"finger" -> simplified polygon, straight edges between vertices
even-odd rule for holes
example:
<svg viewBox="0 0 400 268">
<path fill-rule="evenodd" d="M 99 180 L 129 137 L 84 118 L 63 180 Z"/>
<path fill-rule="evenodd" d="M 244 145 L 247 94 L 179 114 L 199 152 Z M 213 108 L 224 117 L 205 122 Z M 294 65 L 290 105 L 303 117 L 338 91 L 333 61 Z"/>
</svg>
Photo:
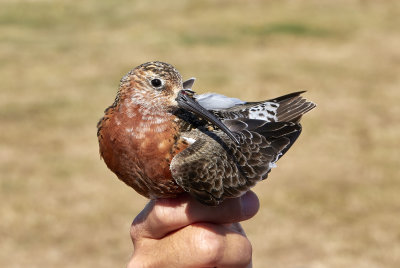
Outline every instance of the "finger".
<svg viewBox="0 0 400 268">
<path fill-rule="evenodd" d="M 223 257 L 215 263 L 213 267 L 216 266 L 224 268 L 225 267 L 252 267 L 252 247 L 250 241 L 248 240 L 242 227 L 239 223 L 234 223 L 229 226 L 229 229 L 233 232 L 227 232 L 227 238 Z"/>
<path fill-rule="evenodd" d="M 163 237 L 168 233 L 197 222 L 208 222 L 221 224 L 238 222 L 246 220 L 254 216 L 257 212 L 259 208 L 259 201 L 254 192 L 250 191 L 239 198 L 228 199 L 218 206 L 214 207 L 203 205 L 189 196 L 185 195 L 172 199 L 161 199 L 151 201 L 141 213 L 135 219 L 132 225 L 131 232 L 132 239 L 145 238 L 149 238 L 158 239 Z"/>
<path fill-rule="evenodd" d="M 154 240 L 148 239 L 140 243 L 140 247 L 135 248 L 135 252 L 131 262 L 137 265 L 141 264 L 140 256 L 146 256 L 147 265 L 153 267 L 247 267 L 251 262 L 252 249 L 249 240 L 243 235 L 228 226 L 206 223 L 196 223 L 171 234 L 160 240 Z"/>
</svg>

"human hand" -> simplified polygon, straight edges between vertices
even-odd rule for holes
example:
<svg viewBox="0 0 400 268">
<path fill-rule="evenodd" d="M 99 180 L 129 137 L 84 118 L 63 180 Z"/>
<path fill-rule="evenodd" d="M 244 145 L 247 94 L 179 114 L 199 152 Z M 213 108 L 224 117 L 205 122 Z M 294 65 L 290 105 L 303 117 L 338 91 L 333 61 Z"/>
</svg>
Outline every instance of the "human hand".
<svg viewBox="0 0 400 268">
<path fill-rule="evenodd" d="M 250 191 L 240 198 L 228 199 L 216 207 L 205 206 L 187 195 L 182 195 L 177 198 L 152 200 L 147 205 L 133 221 L 130 232 L 134 247 L 134 253 L 128 265 L 129 268 L 146 267 L 251 267 L 252 247 L 241 226 L 238 222 L 249 219 L 255 215 L 259 208 L 259 201 L 254 192 Z"/>
</svg>

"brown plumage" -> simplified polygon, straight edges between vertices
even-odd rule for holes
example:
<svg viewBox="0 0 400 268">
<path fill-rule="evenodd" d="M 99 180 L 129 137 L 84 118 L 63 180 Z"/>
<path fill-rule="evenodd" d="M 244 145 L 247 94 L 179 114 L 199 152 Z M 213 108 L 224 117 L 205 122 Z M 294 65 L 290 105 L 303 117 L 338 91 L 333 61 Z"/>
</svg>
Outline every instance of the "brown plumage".
<svg viewBox="0 0 400 268">
<path fill-rule="evenodd" d="M 301 132 L 300 120 L 302 115 L 315 107 L 314 103 L 307 101 L 299 95 L 303 92 L 289 94 L 272 100 L 249 103 L 215 94 L 196 95 L 191 89 L 194 79 L 183 82 L 181 76 L 173 66 L 160 62 L 150 62 L 138 66 L 122 78 L 117 96 L 113 104 L 105 110 L 105 114 L 98 124 L 98 136 L 101 155 L 108 167 L 123 181 L 141 194 L 149 198 L 173 197 L 182 192 L 187 192 L 201 202 L 208 205 L 216 205 L 225 199 L 239 196 L 247 191 L 259 181 L 266 178 L 278 159 L 289 149 Z"/>
</svg>

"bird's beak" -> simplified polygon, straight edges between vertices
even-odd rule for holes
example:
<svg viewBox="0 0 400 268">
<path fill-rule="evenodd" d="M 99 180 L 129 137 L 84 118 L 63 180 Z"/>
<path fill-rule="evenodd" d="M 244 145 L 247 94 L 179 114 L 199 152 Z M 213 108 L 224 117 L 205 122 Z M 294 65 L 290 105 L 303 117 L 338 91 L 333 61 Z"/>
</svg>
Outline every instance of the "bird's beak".
<svg viewBox="0 0 400 268">
<path fill-rule="evenodd" d="M 224 132 L 237 144 L 239 144 L 238 140 L 232 132 L 217 118 L 210 112 L 200 105 L 195 99 L 191 97 L 193 94 L 191 90 L 187 91 L 184 89 L 178 92 L 178 95 L 176 99 L 177 102 L 179 107 L 189 111 L 197 115 L 213 124 Z"/>
</svg>

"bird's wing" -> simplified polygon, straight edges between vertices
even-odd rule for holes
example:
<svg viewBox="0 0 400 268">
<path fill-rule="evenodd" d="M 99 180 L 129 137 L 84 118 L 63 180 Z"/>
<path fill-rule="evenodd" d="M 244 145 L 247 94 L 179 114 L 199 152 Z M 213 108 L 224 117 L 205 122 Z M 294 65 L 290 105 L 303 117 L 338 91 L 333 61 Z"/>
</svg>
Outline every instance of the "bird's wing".
<svg viewBox="0 0 400 268">
<path fill-rule="evenodd" d="M 252 144 L 257 144 L 253 137 L 255 136 L 254 133 L 256 133 L 262 136 L 266 139 L 267 143 L 273 143 L 279 141 L 278 143 L 285 143 L 280 149 L 277 149 L 275 154 L 269 154 L 275 157 L 269 165 L 274 167 L 276 162 L 285 154 L 298 138 L 302 130 L 302 126 L 298 123 L 292 122 L 269 122 L 262 120 L 256 119 L 240 118 L 236 119 L 224 120 L 224 124 L 234 133 L 244 133 L 251 132 L 252 136 L 249 135 L 247 142 L 252 142 Z"/>
<path fill-rule="evenodd" d="M 206 109 L 212 111 L 218 118 L 223 119 L 248 118 L 265 120 L 269 122 L 299 122 L 301 116 L 315 107 L 315 103 L 311 102 L 300 96 L 304 91 L 295 92 L 272 99 L 259 102 L 246 102 L 236 98 L 229 97 L 215 93 L 195 94 L 195 92 L 191 90 L 195 81 L 195 77 L 193 77 L 183 82 L 183 88 L 192 92 L 197 102 Z"/>
<path fill-rule="evenodd" d="M 239 100 L 235 103 L 225 108 L 213 109 L 214 105 L 210 105 L 210 108 L 217 117 L 221 119 L 229 119 L 244 118 L 264 120 L 268 122 L 298 122 L 303 114 L 313 109 L 316 105 L 312 102 L 308 101 L 300 95 L 305 91 L 301 91 L 288 94 L 277 98 L 259 102 L 244 102 Z"/>
<path fill-rule="evenodd" d="M 215 110 L 228 109 L 237 105 L 241 105 L 247 103 L 237 98 L 231 98 L 220 94 L 214 93 L 206 93 L 204 94 L 195 95 L 195 98 L 198 103 L 205 108 L 209 110 Z"/>
<path fill-rule="evenodd" d="M 177 184 L 202 203 L 209 205 L 217 205 L 226 198 L 237 197 L 246 192 L 259 181 L 266 178 L 271 169 L 276 166 L 276 162 L 290 147 L 301 132 L 301 125 L 290 122 L 284 122 L 268 123 L 261 120 L 243 119 L 225 120 L 225 124 L 236 134 L 240 142 L 240 147 L 233 143 L 226 134 L 219 130 L 211 132 L 196 130 L 181 134 L 193 144 L 175 156 L 171 162 L 171 172 Z"/>
</svg>

